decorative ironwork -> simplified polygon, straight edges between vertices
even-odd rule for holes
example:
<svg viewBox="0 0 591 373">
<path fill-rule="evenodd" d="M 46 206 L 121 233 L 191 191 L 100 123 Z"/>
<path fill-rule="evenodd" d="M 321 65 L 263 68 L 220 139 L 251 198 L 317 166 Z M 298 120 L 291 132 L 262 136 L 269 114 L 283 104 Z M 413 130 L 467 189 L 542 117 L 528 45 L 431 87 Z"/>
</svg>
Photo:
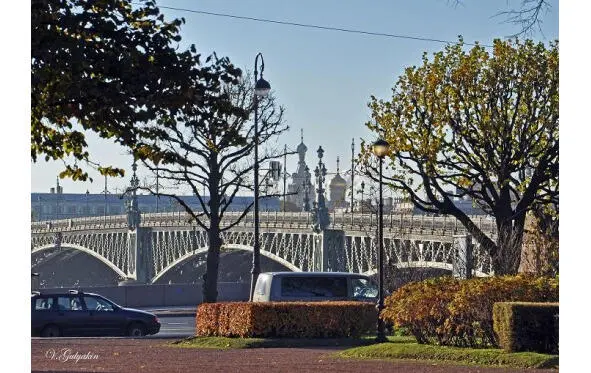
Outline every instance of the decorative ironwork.
<svg viewBox="0 0 591 373">
<path fill-rule="evenodd" d="M 139 179 L 136 174 L 137 166 L 135 158 L 132 167 L 133 173 L 132 177 L 130 181 L 130 187 L 127 191 L 126 194 L 128 197 L 125 202 L 127 217 L 127 225 L 129 230 L 134 230 L 140 226 L 141 222 L 141 213 L 139 209 L 137 195 L 137 189 L 139 186 Z"/>
<path fill-rule="evenodd" d="M 324 151 L 321 146 L 320 146 L 317 152 L 319 159 L 318 165 L 315 169 L 314 173 L 317 181 L 317 197 L 312 210 L 312 227 L 314 232 L 319 232 L 327 228 L 330 223 L 330 219 L 325 199 L 324 192 L 325 192 L 324 185 L 327 171 L 325 165 L 322 161 Z"/>
<path fill-rule="evenodd" d="M 310 199 L 309 195 L 311 186 L 312 186 L 310 182 L 310 174 L 308 166 L 306 166 L 305 171 L 305 178 L 303 182 L 304 196 L 303 203 L 304 201 L 304 211 L 309 212 L 310 210 Z"/>
</svg>

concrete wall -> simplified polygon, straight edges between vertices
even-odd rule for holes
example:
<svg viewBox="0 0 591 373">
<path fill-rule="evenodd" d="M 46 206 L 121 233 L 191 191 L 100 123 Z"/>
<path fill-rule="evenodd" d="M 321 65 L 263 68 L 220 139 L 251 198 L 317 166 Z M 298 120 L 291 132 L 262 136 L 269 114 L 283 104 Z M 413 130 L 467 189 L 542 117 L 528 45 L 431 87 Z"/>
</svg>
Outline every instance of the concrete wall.
<svg viewBox="0 0 591 373">
<path fill-rule="evenodd" d="M 202 301 L 202 283 L 195 284 L 175 284 L 141 285 L 108 286 L 92 287 L 85 287 L 81 289 L 86 292 L 99 294 L 124 307 L 144 307 L 193 306 L 200 304 Z M 250 283 L 233 283 L 223 282 L 218 284 L 218 301 L 247 301 L 249 297 Z M 68 288 L 44 288 L 39 290 L 46 293 L 53 292 L 67 292 Z"/>
</svg>

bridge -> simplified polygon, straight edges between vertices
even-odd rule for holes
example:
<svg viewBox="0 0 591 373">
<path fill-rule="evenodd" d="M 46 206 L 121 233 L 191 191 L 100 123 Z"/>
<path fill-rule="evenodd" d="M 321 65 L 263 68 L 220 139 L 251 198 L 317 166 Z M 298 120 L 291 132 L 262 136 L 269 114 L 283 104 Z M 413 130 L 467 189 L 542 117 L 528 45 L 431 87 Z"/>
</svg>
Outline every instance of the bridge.
<svg viewBox="0 0 591 373">
<path fill-rule="evenodd" d="M 182 211 L 177 213 L 141 214 L 141 226 L 129 230 L 126 215 L 107 216 L 36 222 L 31 225 L 31 255 L 57 248 L 80 250 L 102 261 L 122 278 L 135 280 L 141 283 L 154 283 L 169 271 L 189 259 L 206 253 L 208 244 L 207 232 L 190 220 L 190 216 Z M 309 213 L 260 212 L 260 239 L 261 255 L 277 262 L 294 271 L 344 271 L 356 273 L 372 274 L 376 272 L 377 254 L 376 236 L 377 224 L 375 214 L 358 214 L 332 213 L 330 227 L 320 233 L 314 233 L 311 228 L 311 217 Z M 392 214 L 384 216 L 384 240 L 385 262 L 398 268 L 427 267 L 455 271 L 459 268 L 471 268 L 472 274 L 478 276 L 492 275 L 491 259 L 476 243 L 472 244 L 464 228 L 454 217 L 441 216 Z M 237 225 L 223 233 L 223 250 L 239 250 L 252 251 L 254 236 L 254 220 L 251 212 Z M 496 234 L 495 222 L 480 216 L 472 219 L 491 238 Z M 227 224 L 234 221 L 239 213 L 226 213 L 223 220 Z"/>
</svg>

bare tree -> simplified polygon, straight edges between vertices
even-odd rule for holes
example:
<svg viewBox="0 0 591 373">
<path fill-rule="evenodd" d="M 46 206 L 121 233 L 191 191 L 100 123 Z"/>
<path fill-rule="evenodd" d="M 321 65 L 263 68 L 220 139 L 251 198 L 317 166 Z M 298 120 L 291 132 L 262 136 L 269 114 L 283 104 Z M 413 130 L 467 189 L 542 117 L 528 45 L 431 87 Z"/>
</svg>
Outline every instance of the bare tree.
<svg viewBox="0 0 591 373">
<path fill-rule="evenodd" d="M 511 37 L 526 36 L 534 33 L 536 29 L 543 34 L 541 26 L 543 22 L 543 17 L 552 10 L 548 0 L 521 0 L 520 4 L 518 8 L 511 8 L 507 10 L 498 12 L 493 16 L 504 18 L 504 23 L 512 23 L 520 28 L 519 32 L 514 33 Z M 463 1 L 459 0 L 448 1 L 448 3 L 455 7 L 463 5 Z M 509 5 L 509 1 L 507 1 L 507 5 Z"/>
<path fill-rule="evenodd" d="M 252 203 L 244 208 L 241 214 L 229 221 L 227 213 L 236 195 L 254 189 L 251 179 L 254 165 L 253 153 L 254 149 L 254 127 L 251 117 L 254 113 L 254 86 L 252 76 L 247 74 L 236 80 L 226 80 L 216 79 L 210 82 L 206 97 L 200 100 L 205 105 L 193 106 L 181 116 L 169 119 L 177 124 L 167 126 L 165 141 L 159 144 L 162 161 L 156 162 L 144 161 L 145 166 L 154 172 L 158 172 L 161 180 L 173 184 L 187 186 L 197 198 L 198 205 L 194 206 L 180 196 L 160 191 L 159 195 L 172 197 L 180 204 L 198 226 L 208 233 L 208 247 L 203 287 L 203 302 L 213 302 L 217 301 L 217 285 L 220 251 L 223 244 L 222 233 L 231 229 L 241 221 L 251 208 Z M 278 105 L 274 95 L 271 94 L 264 98 L 258 98 L 259 116 L 258 144 L 265 144 L 288 129 L 284 122 L 284 108 Z M 284 155 L 276 149 L 266 149 L 259 158 L 260 163 Z"/>
<path fill-rule="evenodd" d="M 512 37 L 531 35 L 535 31 L 536 27 L 540 33 L 543 34 L 541 26 L 543 22 L 543 16 L 550 11 L 551 6 L 547 0 L 522 0 L 519 8 L 500 12 L 495 15 L 497 16 L 505 18 L 505 22 L 513 24 L 520 27 L 520 31 L 510 36 Z"/>
</svg>

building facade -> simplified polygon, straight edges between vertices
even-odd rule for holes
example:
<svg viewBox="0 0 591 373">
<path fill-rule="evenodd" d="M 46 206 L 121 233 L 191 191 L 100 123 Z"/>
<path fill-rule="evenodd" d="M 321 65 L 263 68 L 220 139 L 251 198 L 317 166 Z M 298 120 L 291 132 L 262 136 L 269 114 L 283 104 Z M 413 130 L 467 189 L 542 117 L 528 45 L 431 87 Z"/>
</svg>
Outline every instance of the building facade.
<svg viewBox="0 0 591 373">
<path fill-rule="evenodd" d="M 122 215 L 126 213 L 125 198 L 120 195 L 112 194 L 101 194 L 49 193 L 31 193 L 31 221 L 39 221 L 97 216 L 116 215 Z M 172 212 L 184 211 L 183 207 L 172 197 L 159 197 L 152 195 L 137 195 L 138 206 L 141 213 Z M 236 196 L 228 210 L 233 211 L 242 211 L 253 202 L 254 197 Z M 263 210 L 279 211 L 280 206 L 279 199 L 275 197 L 264 198 Z M 201 211 L 200 204 L 196 196 L 180 196 L 183 200 L 196 211 Z M 203 198 L 207 204 L 208 197 Z"/>
</svg>

